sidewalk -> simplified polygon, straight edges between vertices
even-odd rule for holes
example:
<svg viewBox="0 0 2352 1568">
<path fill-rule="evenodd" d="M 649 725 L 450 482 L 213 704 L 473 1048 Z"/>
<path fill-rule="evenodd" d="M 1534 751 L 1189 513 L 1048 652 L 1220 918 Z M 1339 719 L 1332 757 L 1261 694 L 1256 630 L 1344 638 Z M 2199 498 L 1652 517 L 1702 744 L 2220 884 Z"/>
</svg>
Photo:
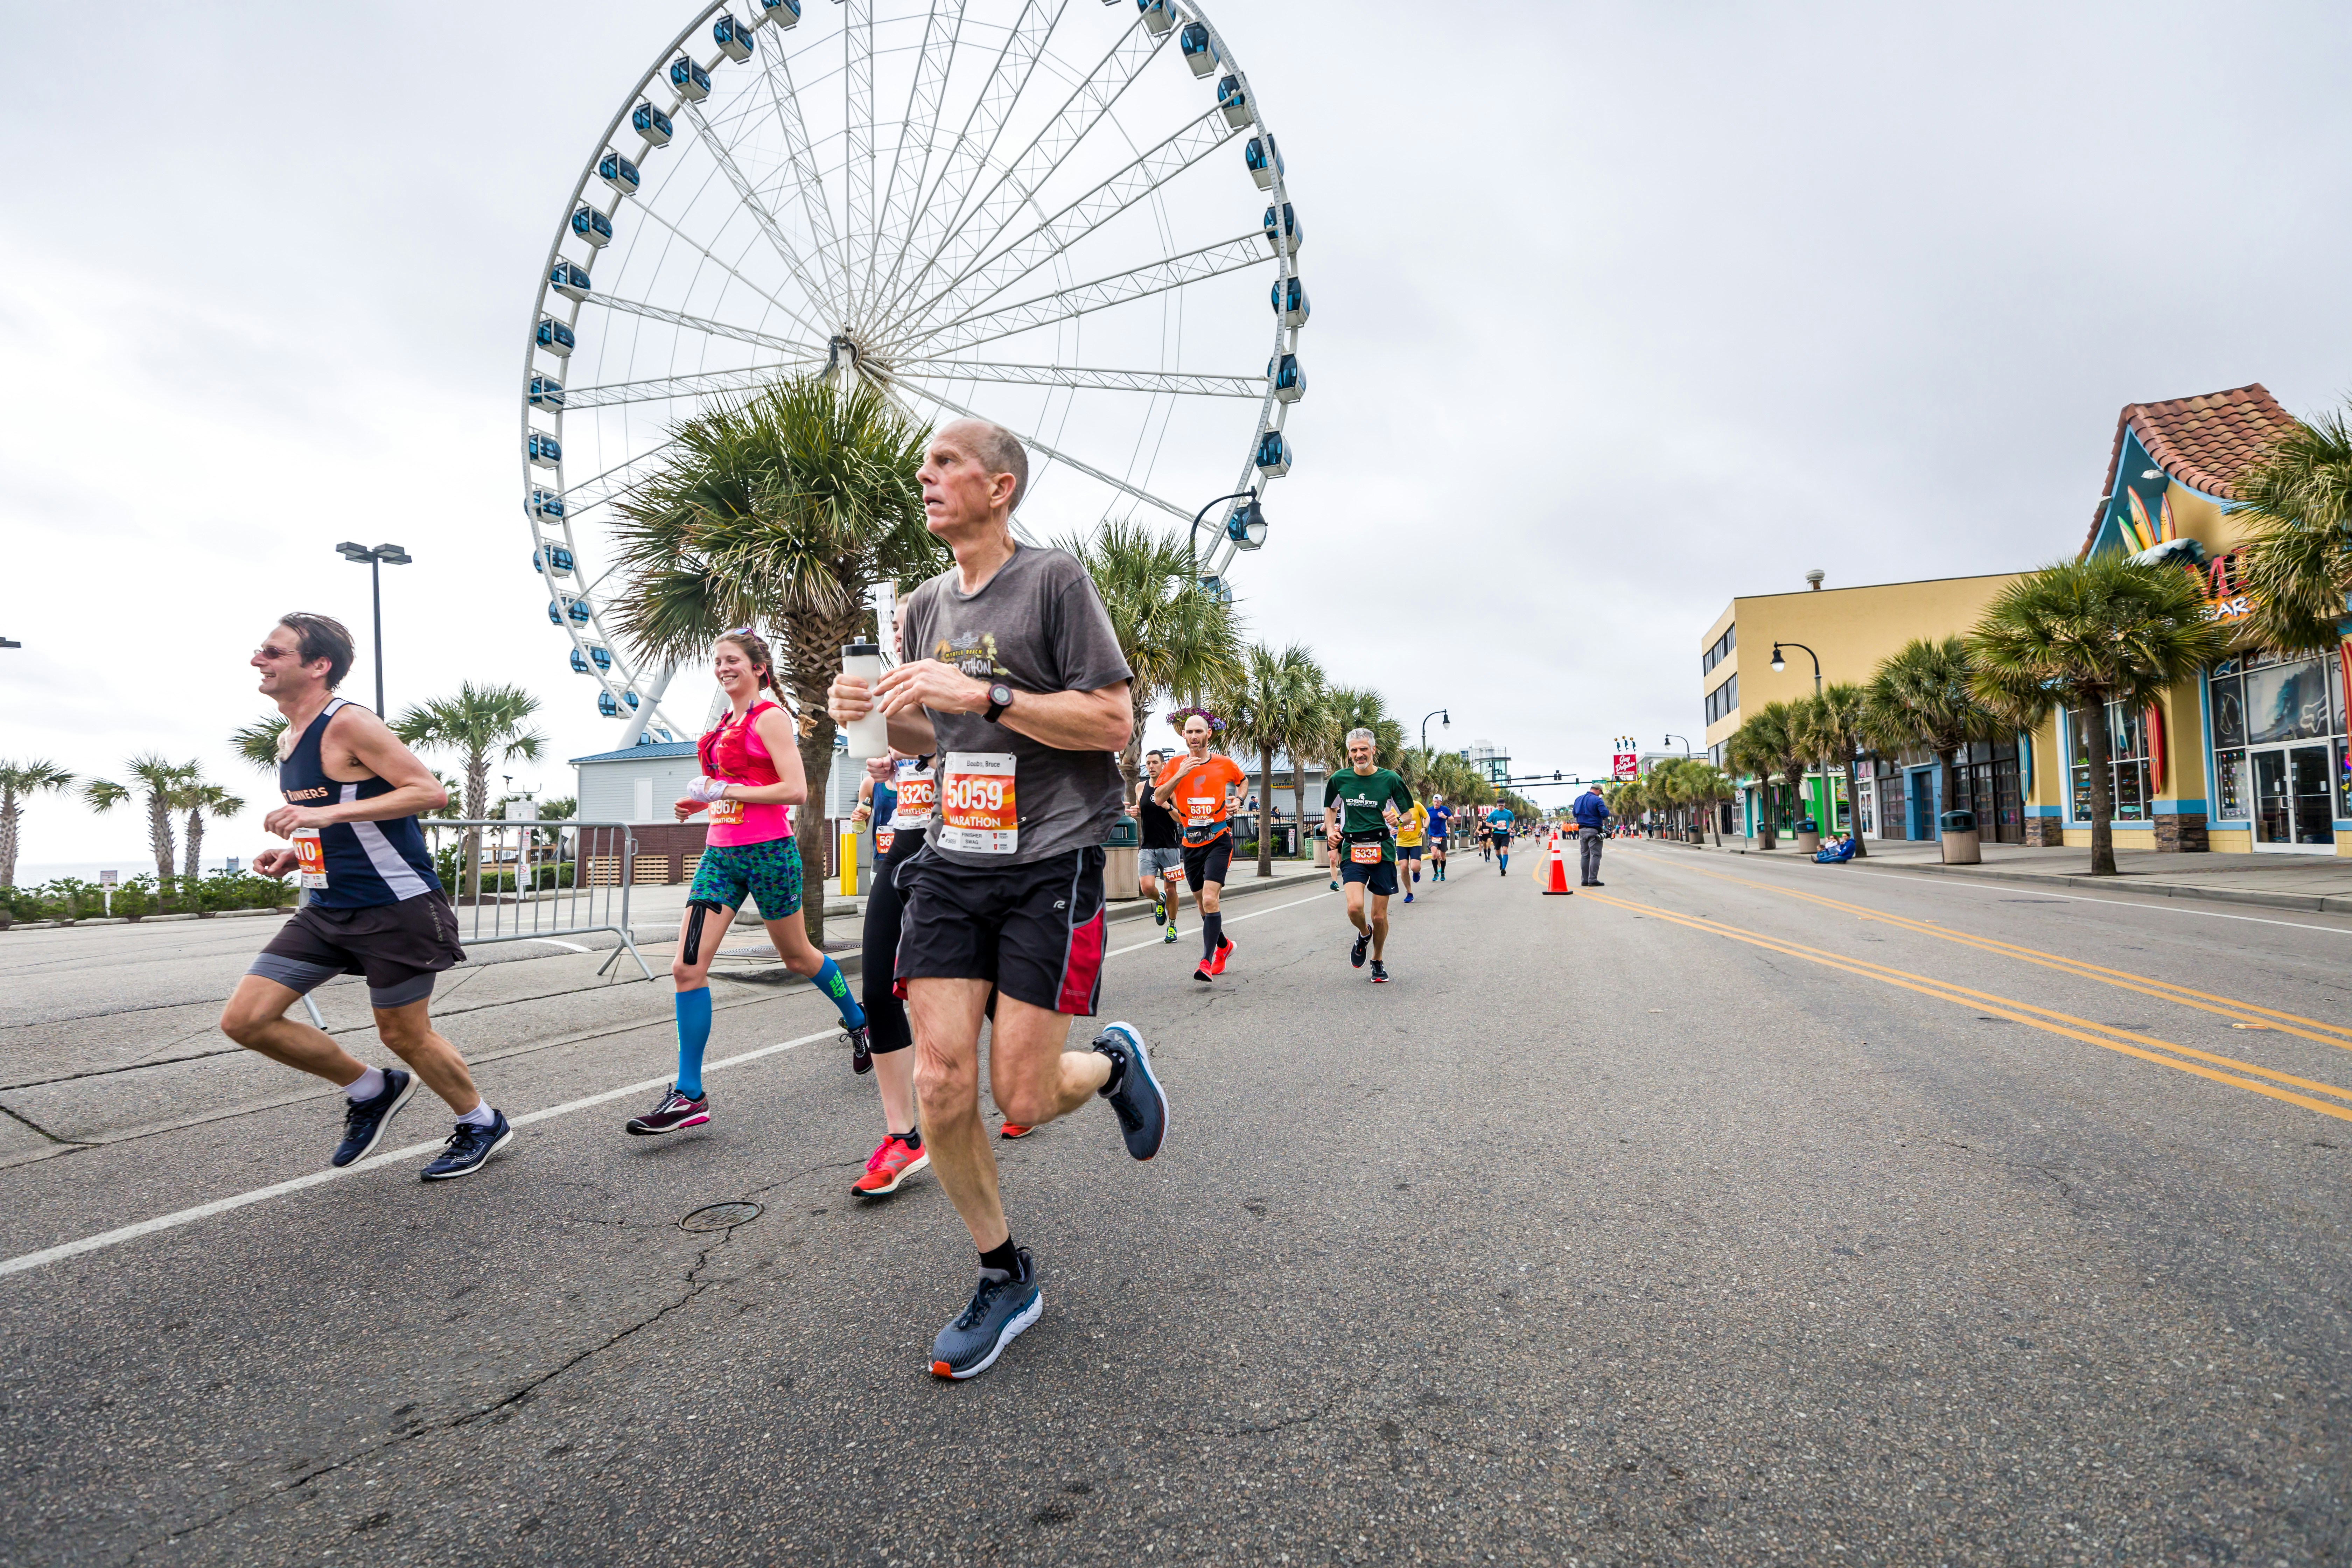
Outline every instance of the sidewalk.
<svg viewBox="0 0 2352 1568">
<path fill-rule="evenodd" d="M 2117 848 L 2116 877 L 2091 877 L 2088 847 L 2037 848 L 1992 843 L 1982 846 L 1983 864 L 1972 868 L 1942 866 L 1939 847 L 1933 842 L 1867 840 L 1865 857 L 1842 867 L 1823 866 L 1822 871 L 1867 871 L 1874 868 L 1990 879 L 2084 887 L 2147 896 L 2208 900 L 2315 912 L 2352 913 L 2352 857 L 2171 852 Z M 1809 863 L 1811 858 L 1784 846 L 1767 851 L 1727 836 L 1720 853 Z M 1693 846 L 1660 839 L 1667 847 L 1717 852 L 1714 844 Z"/>
</svg>

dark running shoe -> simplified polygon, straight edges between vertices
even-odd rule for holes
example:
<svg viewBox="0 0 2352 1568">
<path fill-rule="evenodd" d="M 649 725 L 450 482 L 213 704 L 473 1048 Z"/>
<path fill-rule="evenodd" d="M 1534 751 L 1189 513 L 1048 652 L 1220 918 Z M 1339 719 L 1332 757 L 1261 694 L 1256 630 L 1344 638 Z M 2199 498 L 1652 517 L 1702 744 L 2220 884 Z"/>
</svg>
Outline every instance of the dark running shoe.
<svg viewBox="0 0 2352 1568">
<path fill-rule="evenodd" d="M 1169 1121 L 1165 1094 L 1151 1068 L 1148 1049 L 1133 1025 L 1118 1021 L 1108 1026 L 1093 1039 L 1091 1048 L 1111 1058 L 1114 1069 L 1099 1094 L 1110 1102 L 1120 1124 L 1128 1151 L 1137 1161 L 1150 1161 L 1161 1148 Z"/>
<path fill-rule="evenodd" d="M 347 1101 L 345 1134 L 330 1160 L 331 1167 L 346 1167 L 375 1152 L 394 1117 L 415 1091 L 418 1083 L 412 1073 L 398 1068 L 384 1069 L 385 1087 L 376 1097 L 364 1102 Z"/>
<path fill-rule="evenodd" d="M 697 1098 L 686 1097 L 672 1087 L 652 1112 L 629 1119 L 624 1130 L 632 1136 L 657 1136 L 708 1123 L 710 1119 L 708 1095 Z"/>
<path fill-rule="evenodd" d="M 1364 965 L 1370 941 L 1370 932 L 1360 932 L 1355 941 L 1350 951 L 1349 959 L 1352 966 L 1360 968 Z"/>
<path fill-rule="evenodd" d="M 856 1074 L 864 1075 L 871 1072 L 873 1066 L 870 1051 L 870 1026 L 862 1025 L 853 1028 L 845 1028 L 843 1033 L 851 1047 L 853 1069 Z"/>
<path fill-rule="evenodd" d="M 1370 979 L 1376 984 L 1384 984 L 1389 982 L 1390 978 L 1382 961 L 1375 960 L 1370 963 Z"/>
<path fill-rule="evenodd" d="M 441 1155 L 423 1169 L 421 1178 L 426 1181 L 448 1180 L 469 1174 L 482 1168 L 489 1159 L 513 1141 L 514 1130 L 502 1112 L 494 1110 L 492 1121 L 488 1127 L 461 1122 L 457 1125 Z"/>
<path fill-rule="evenodd" d="M 936 1336 L 931 1371 L 938 1377 L 961 1381 L 974 1376 L 989 1368 L 1012 1341 L 1037 1321 L 1043 1310 L 1038 1269 L 1026 1248 L 1016 1248 L 1021 1267 L 1017 1278 L 984 1268 L 970 1304 Z"/>
</svg>

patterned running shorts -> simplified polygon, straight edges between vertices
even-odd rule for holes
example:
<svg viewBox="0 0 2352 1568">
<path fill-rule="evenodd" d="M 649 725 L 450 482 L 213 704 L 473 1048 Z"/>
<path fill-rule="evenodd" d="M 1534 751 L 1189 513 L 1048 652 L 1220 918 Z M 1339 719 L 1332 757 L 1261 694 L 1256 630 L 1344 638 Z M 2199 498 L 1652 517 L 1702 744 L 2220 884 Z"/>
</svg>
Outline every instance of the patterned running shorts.
<svg viewBox="0 0 2352 1568">
<path fill-rule="evenodd" d="M 779 921 L 798 913 L 803 906 L 803 871 L 795 839 L 788 837 L 751 845 L 706 847 L 689 892 L 689 900 L 708 900 L 738 911 L 743 907 L 747 892 L 755 900 L 762 921 Z"/>
</svg>

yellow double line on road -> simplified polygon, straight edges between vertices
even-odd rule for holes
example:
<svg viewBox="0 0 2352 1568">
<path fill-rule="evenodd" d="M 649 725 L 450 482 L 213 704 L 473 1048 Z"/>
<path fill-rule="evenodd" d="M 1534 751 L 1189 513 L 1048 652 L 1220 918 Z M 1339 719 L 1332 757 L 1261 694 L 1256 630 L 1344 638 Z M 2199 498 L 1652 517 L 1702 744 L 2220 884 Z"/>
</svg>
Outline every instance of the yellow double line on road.
<svg viewBox="0 0 2352 1568">
<path fill-rule="evenodd" d="M 1854 914 L 1860 919 L 1884 923 L 2223 1016 L 2235 1022 L 2352 1050 L 2352 1027 L 2347 1027 L 2014 943 L 1959 931 L 1930 921 L 1898 915 L 1806 892 L 1691 867 L 1697 874 Z"/>
<path fill-rule="evenodd" d="M 2331 1117 L 2352 1121 L 2352 1089 L 2315 1081 L 1913 973 L 1738 928 L 1720 921 L 1588 890 L 1579 890 L 1590 901 L 1657 919 L 1958 1005 L 2152 1063 L 2291 1103 Z M 2315 1098 L 2296 1089 L 2334 1097 L 2340 1104 Z"/>
</svg>

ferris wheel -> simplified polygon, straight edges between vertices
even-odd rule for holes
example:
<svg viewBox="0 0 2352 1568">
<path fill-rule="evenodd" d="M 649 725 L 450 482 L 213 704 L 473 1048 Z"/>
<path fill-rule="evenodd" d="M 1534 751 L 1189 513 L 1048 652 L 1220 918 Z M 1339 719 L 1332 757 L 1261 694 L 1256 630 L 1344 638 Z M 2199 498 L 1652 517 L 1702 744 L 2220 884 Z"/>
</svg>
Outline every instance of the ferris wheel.
<svg viewBox="0 0 2352 1568">
<path fill-rule="evenodd" d="M 1194 0 L 722 0 L 698 14 L 624 97 L 571 193 L 540 279 L 522 376 L 523 498 L 552 622 L 571 638 L 571 668 L 598 682 L 600 712 L 629 722 L 626 742 L 676 730 L 658 710 L 670 671 L 644 665 L 608 632 L 596 565 L 614 502 L 664 457 L 675 427 L 707 401 L 742 396 L 782 376 L 820 372 L 869 382 L 923 424 L 977 415 L 1019 435 L 1033 461 L 1019 526 L 1029 538 L 1083 531 L 1099 519 L 1165 519 L 1190 529 L 1209 496 L 1231 507 L 1195 548 L 1203 586 L 1224 597 L 1234 555 L 1264 542 L 1256 497 L 1294 457 L 1284 426 L 1306 385 L 1296 348 L 1309 306 L 1296 260 L 1303 235 L 1261 107 L 1229 45 Z"/>
</svg>

